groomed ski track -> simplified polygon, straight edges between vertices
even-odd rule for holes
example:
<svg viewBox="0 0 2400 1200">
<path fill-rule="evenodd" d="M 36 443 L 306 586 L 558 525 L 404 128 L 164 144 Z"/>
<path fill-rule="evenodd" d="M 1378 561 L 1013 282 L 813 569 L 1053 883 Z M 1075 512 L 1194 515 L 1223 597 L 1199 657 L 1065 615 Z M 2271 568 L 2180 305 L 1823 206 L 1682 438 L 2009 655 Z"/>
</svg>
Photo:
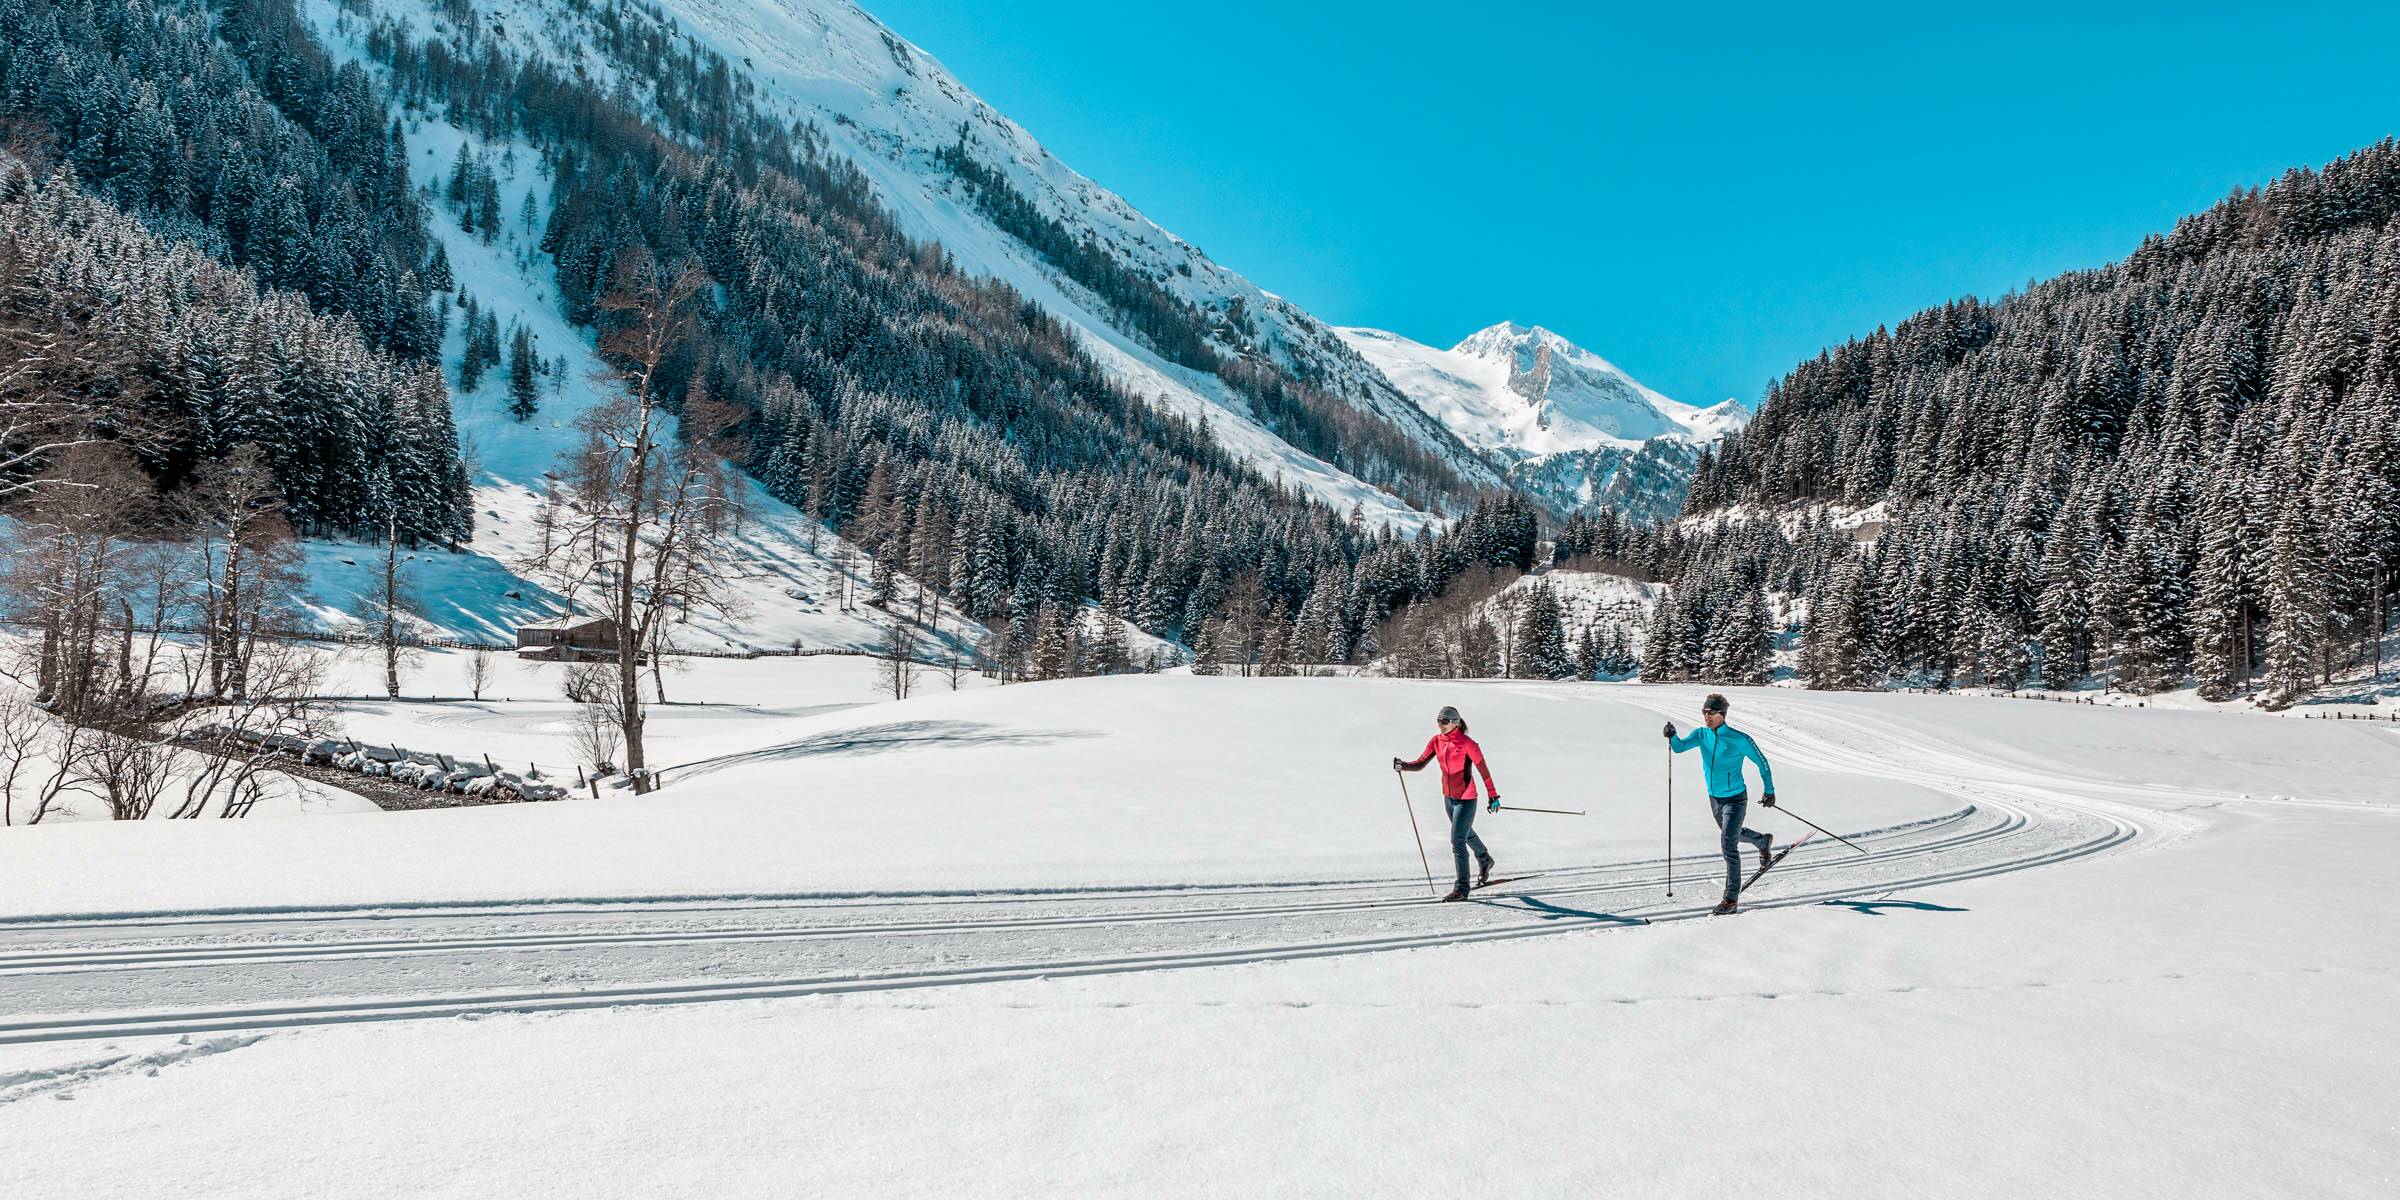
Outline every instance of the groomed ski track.
<svg viewBox="0 0 2400 1200">
<path fill-rule="evenodd" d="M 1239 886 L 847 896 L 674 897 L 395 908 L 104 916 L 0 924 L 0 1044 L 274 1029 L 317 1025 L 877 991 L 1323 957 L 1628 928 L 1706 916 L 1717 896 L 1720 862 L 1697 835 L 1679 843 L 1670 899 L 1665 859 L 1571 867 L 1516 863 L 1544 873 L 1452 905 L 1429 900 L 1422 877 Z M 1935 817 L 1873 830 L 1843 830 L 1866 854 L 1821 837 L 1793 854 L 1744 896 L 1745 912 L 1877 898 L 1945 883 L 2050 866 L 2173 835 L 2182 820 L 2132 803 L 2123 785 L 2099 789 L 1913 742 L 1896 731 L 1797 701 L 1771 719 L 1746 719 L 1778 760 L 1899 779 L 1955 796 L 1960 807 Z M 1676 688 L 1615 697 L 1670 718 L 1691 710 Z"/>
</svg>

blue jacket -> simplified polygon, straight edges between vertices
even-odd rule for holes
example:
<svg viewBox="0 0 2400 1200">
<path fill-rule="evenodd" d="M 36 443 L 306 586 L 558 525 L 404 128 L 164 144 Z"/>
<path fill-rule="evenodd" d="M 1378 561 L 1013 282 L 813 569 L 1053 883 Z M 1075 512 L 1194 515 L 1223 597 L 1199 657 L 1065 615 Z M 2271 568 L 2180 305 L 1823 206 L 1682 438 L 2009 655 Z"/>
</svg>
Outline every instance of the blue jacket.
<svg viewBox="0 0 2400 1200">
<path fill-rule="evenodd" d="M 1729 798 L 1747 792 L 1742 765 L 1745 758 L 1757 763 L 1762 793 L 1773 793 L 1775 788 L 1767 759 L 1748 735 L 1728 725 L 1712 730 L 1704 724 L 1670 740 L 1675 753 L 1699 746 L 1706 785 L 1712 798 Z"/>
</svg>

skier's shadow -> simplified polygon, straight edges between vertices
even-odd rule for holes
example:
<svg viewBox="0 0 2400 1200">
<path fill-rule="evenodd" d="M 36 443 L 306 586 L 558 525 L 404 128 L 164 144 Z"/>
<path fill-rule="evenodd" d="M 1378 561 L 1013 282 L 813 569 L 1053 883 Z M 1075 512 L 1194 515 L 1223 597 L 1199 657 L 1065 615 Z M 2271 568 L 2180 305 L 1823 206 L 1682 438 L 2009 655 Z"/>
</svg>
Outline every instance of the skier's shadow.
<svg viewBox="0 0 2400 1200">
<path fill-rule="evenodd" d="M 1823 906 L 1848 908 L 1864 915 L 1882 915 L 1882 910 L 1891 909 L 1931 912 L 1966 912 L 1971 910 L 1957 907 L 1945 906 L 1923 901 L 1858 900 L 1828 900 L 1821 902 Z"/>
<path fill-rule="evenodd" d="M 1569 908 L 1551 903 L 1529 895 L 1520 895 L 1512 898 L 1519 901 L 1519 905 L 1507 905 L 1494 901 L 1481 901 L 1494 907 L 1521 908 L 1544 920 L 1572 918 L 1617 925 L 1642 925 L 1648 923 L 1641 919 Z"/>
</svg>

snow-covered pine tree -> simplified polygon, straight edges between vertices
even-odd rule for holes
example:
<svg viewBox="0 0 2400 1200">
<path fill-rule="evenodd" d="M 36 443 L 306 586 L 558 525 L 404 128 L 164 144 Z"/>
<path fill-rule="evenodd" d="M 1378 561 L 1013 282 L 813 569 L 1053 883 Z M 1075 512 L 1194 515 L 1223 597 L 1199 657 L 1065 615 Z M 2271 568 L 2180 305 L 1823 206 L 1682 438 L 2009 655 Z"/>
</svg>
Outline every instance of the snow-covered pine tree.
<svg viewBox="0 0 2400 1200">
<path fill-rule="evenodd" d="M 2324 646 L 2325 579 L 2320 570 L 2324 549 L 2322 533 L 2314 520 L 2308 491 L 2299 483 L 2310 475 L 2304 462 L 2309 446 L 2297 433 L 2286 441 L 2280 473 L 2289 484 L 2270 540 L 2271 550 L 2265 585 L 2268 613 L 2264 703 L 2275 708 L 2286 707 L 2316 689 Z"/>
<path fill-rule="evenodd" d="M 1546 582 L 1538 582 L 1523 591 L 1524 602 L 1515 619 L 1513 653 L 1508 657 L 1515 677 L 1533 679 L 1559 679 L 1571 677 L 1576 672 L 1567 648 L 1563 618 L 1555 593 Z"/>
<path fill-rule="evenodd" d="M 509 380 L 509 414 L 521 423 L 529 419 L 539 410 L 539 396 L 536 376 L 539 359 L 530 332 L 520 324 L 512 333 L 508 360 Z"/>
<path fill-rule="evenodd" d="M 1653 683 L 1674 682 L 1684 678 L 1680 661 L 1684 633 L 1680 607 L 1676 601 L 1676 590 L 1671 587 L 1662 592 L 1653 606 L 1644 639 L 1641 666 L 1642 680 Z"/>
<path fill-rule="evenodd" d="M 1204 622 L 1194 638 L 1191 671 L 1195 676 L 1214 676 L 1221 673 L 1221 624 L 1213 619 Z"/>
<path fill-rule="evenodd" d="M 1574 655 L 1577 677 L 1586 680 L 1597 678 L 1603 673 L 1603 643 L 1597 622 L 1587 622 L 1582 628 L 1577 638 Z"/>
</svg>

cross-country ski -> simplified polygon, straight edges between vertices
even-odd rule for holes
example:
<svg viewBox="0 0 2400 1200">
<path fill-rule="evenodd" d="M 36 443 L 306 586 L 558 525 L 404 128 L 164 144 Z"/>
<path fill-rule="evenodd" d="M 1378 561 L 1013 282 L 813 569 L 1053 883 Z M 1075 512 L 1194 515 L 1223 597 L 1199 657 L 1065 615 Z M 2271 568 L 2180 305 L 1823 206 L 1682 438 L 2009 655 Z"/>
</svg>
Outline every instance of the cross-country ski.
<svg viewBox="0 0 2400 1200">
<path fill-rule="evenodd" d="M 1815 836 L 1814 830 L 1803 834 L 1797 839 L 1775 850 L 1763 860 L 1743 883 L 1740 892 L 1745 894 L 1771 869 L 1779 864 Z"/>
</svg>

